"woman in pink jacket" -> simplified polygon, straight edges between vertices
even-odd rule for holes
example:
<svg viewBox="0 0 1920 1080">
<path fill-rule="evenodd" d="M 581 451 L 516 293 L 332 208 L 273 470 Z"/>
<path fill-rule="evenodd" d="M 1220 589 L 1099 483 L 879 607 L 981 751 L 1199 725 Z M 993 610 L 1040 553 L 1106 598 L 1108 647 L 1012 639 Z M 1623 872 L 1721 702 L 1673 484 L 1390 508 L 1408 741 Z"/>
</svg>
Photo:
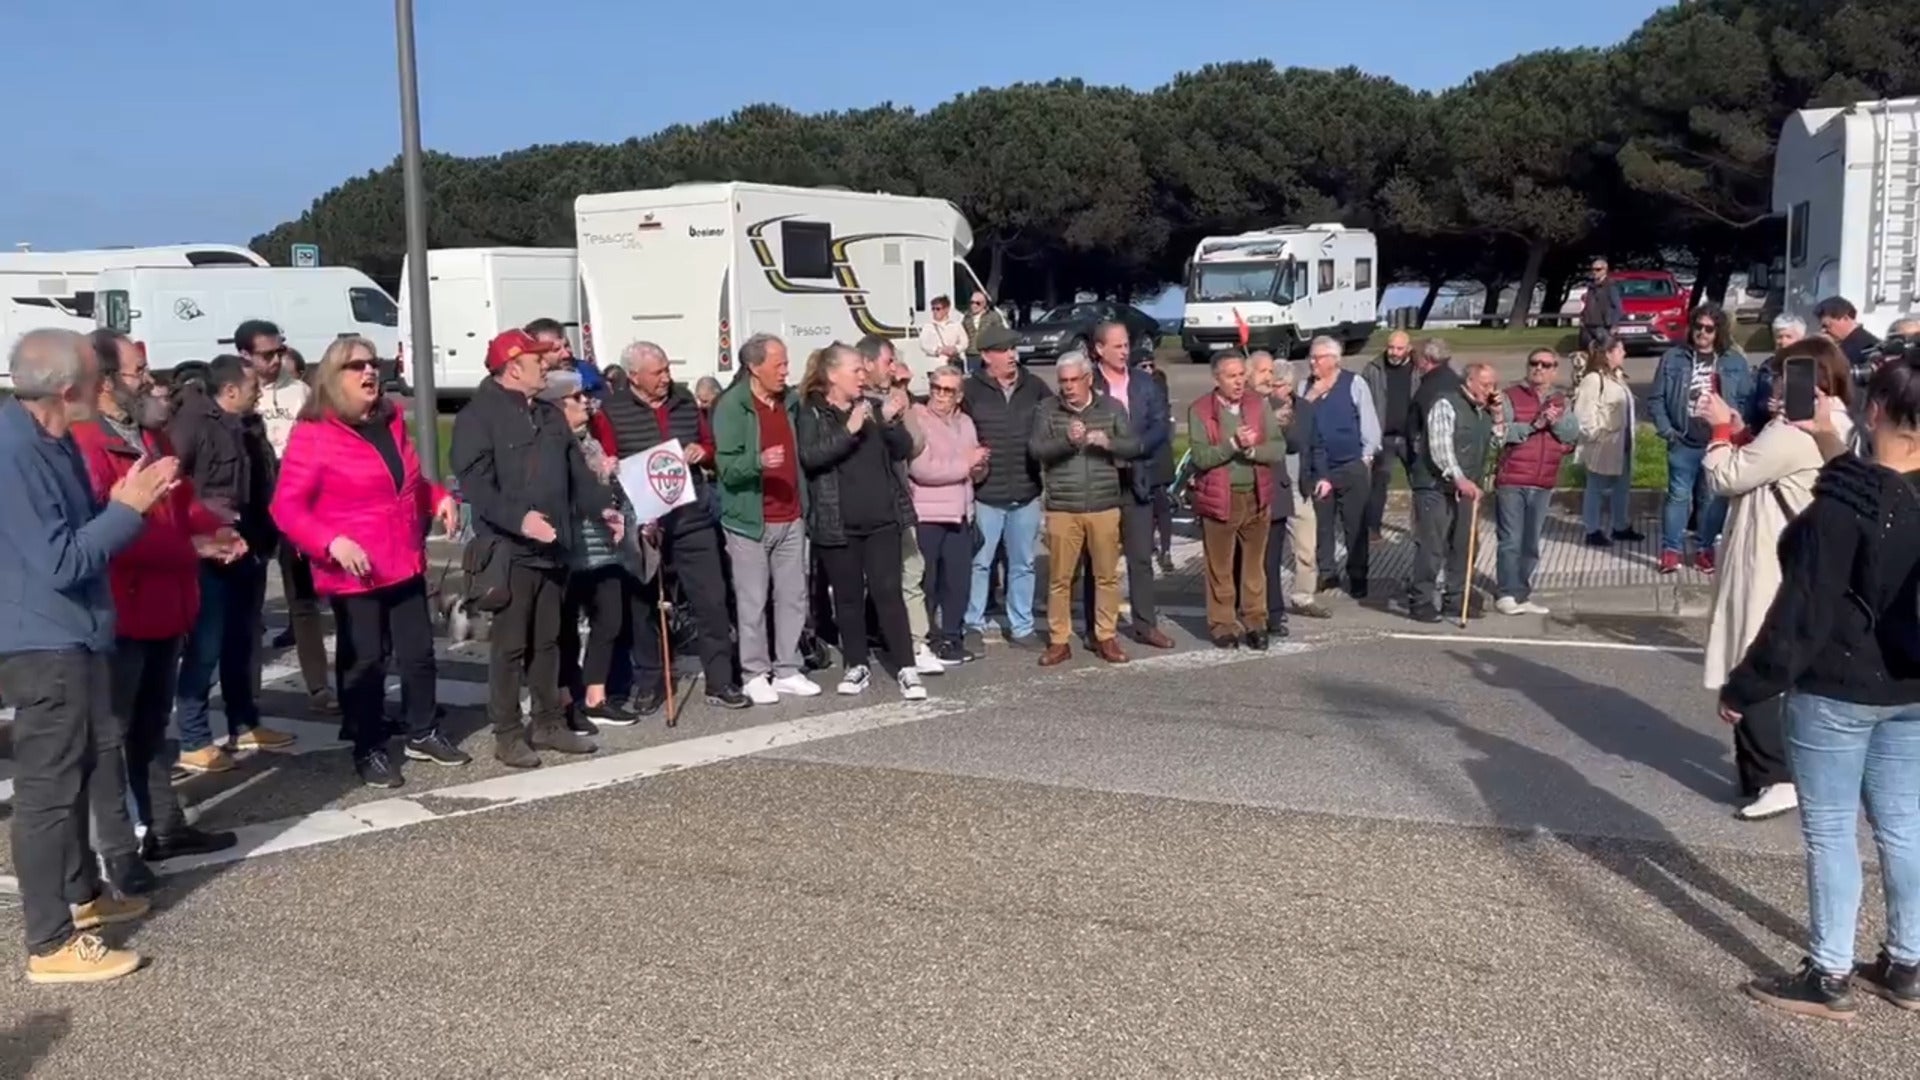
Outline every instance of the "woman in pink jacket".
<svg viewBox="0 0 1920 1080">
<path fill-rule="evenodd" d="M 270 511 L 284 538 L 310 560 L 317 594 L 331 600 L 336 626 L 336 670 L 344 725 L 352 741 L 355 770 L 369 787 L 398 788 L 403 779 L 387 753 L 388 734 L 383 706 L 388 642 L 401 672 L 407 716 L 406 757 L 448 765 L 465 765 L 471 760 L 438 731 L 432 619 L 427 595 L 425 538 L 430 515 L 438 516 L 449 533 L 458 528 L 457 505 L 448 492 L 424 480 L 401 413 L 380 391 L 375 347 L 363 337 L 342 337 L 326 350 L 313 377 L 313 390 L 291 433 Z"/>
<path fill-rule="evenodd" d="M 917 539 L 925 567 L 922 585 L 938 640 L 934 653 L 944 663 L 955 664 L 977 659 L 964 648 L 964 619 L 972 576 L 974 483 L 987 469 L 989 450 L 979 443 L 973 421 L 960 409 L 964 375 L 957 366 L 942 366 L 929 375 L 930 396 L 926 404 L 915 406 L 915 417 L 926 441 L 924 451 L 910 462 L 909 475 L 913 505 L 918 519 Z"/>
</svg>

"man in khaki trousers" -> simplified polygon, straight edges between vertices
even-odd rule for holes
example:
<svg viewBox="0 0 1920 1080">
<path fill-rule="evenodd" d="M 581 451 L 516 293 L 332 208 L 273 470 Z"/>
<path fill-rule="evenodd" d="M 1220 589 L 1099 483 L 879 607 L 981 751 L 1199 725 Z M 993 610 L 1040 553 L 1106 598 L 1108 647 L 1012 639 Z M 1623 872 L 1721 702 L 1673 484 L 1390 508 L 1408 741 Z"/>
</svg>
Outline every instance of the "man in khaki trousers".
<svg viewBox="0 0 1920 1080">
<path fill-rule="evenodd" d="M 1264 397 L 1249 393 L 1247 363 L 1237 351 L 1228 350 L 1213 357 L 1214 391 L 1194 402 L 1188 410 L 1189 451 L 1195 471 L 1190 500 L 1202 527 L 1209 633 L 1217 648 L 1235 648 L 1244 641 L 1249 648 L 1264 651 L 1269 645 L 1266 567 L 1270 507 L 1276 491 L 1270 466 L 1285 458 L 1285 441 L 1272 438 L 1271 410 Z M 1239 615 L 1235 617 L 1237 591 Z"/>
</svg>

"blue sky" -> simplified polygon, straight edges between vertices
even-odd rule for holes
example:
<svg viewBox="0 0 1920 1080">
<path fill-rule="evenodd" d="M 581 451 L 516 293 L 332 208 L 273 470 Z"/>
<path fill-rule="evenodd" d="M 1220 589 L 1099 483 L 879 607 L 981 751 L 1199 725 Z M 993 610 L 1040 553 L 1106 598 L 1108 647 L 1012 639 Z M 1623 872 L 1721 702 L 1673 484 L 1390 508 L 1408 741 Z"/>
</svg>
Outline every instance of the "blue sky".
<svg viewBox="0 0 1920 1080">
<path fill-rule="evenodd" d="M 1531 48 L 1616 42 L 1659 5 L 1651 0 L 1615 0 L 1555 8 L 1532 0 L 1485 0 L 1470 8 L 1421 0 L 1108 0 L 1092 7 L 1052 0 L 1013 5 L 934 5 L 852 2 L 826 6 L 759 0 L 682 4 L 571 0 L 417 0 L 423 131 L 428 147 L 463 154 L 499 152 L 537 142 L 621 139 L 768 100 L 806 111 L 893 102 L 925 108 L 978 86 L 1068 76 L 1145 88 L 1208 62 L 1269 57 L 1280 63 L 1330 67 L 1352 64 L 1434 90 Z M 335 183 L 390 162 L 400 145 L 391 1 L 265 2 L 258 0 L 106 0 L 60 5 L 3 0 L 0 37 L 10 45 L 0 80 L 10 104 L 0 179 L 0 249 L 26 240 L 39 249 L 194 241 L 240 243 L 299 213 Z M 1012 12 L 979 23 L 969 10 Z"/>
</svg>

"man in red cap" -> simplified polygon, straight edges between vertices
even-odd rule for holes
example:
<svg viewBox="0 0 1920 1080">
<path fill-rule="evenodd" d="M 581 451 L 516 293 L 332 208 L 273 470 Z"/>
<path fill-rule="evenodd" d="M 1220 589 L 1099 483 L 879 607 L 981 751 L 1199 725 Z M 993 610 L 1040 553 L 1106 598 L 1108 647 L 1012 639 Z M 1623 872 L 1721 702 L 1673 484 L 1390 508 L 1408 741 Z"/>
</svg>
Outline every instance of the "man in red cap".
<svg viewBox="0 0 1920 1080">
<path fill-rule="evenodd" d="M 451 463 L 464 501 L 472 508 L 474 533 L 464 563 L 471 578 L 506 592 L 504 606 L 494 613 L 490 645 L 488 714 L 496 735 L 496 758 L 510 767 L 531 768 L 540 765 L 537 749 L 587 755 L 598 749 L 593 741 L 569 728 L 559 693 L 561 612 L 569 553 L 581 545 L 579 519 L 590 512 L 604 515 L 618 540 L 623 522 L 610 503 L 610 488 L 599 482 L 584 457 L 560 409 L 536 396 L 545 384 L 545 355 L 555 347 L 520 330 L 507 330 L 489 342 L 485 363 L 490 376 L 456 417 L 451 439 Z M 531 730 L 521 720 L 520 699 L 523 685 L 532 697 Z"/>
</svg>

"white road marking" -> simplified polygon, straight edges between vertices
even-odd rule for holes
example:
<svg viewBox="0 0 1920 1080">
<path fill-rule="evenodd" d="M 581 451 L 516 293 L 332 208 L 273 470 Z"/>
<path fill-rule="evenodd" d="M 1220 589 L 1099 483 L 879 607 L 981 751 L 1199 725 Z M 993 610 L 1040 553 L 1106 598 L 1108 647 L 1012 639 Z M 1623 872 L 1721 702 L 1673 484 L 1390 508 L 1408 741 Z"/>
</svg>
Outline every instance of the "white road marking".
<svg viewBox="0 0 1920 1080">
<path fill-rule="evenodd" d="M 468 783 L 421 791 L 416 797 L 392 798 L 241 827 L 236 847 L 205 856 L 172 860 L 154 867 L 157 873 L 167 874 L 313 846 L 432 821 L 447 820 L 635 781 L 666 773 L 715 764 L 789 746 L 1017 704 L 1031 696 L 1034 682 L 997 682 L 965 697 L 939 698 L 917 703 L 890 701 L 819 715 L 792 719 Z M 1037 682 L 1062 682 L 1119 675 L 1134 671 L 1188 671 L 1296 656 L 1327 647 L 1327 642 L 1282 642 L 1263 653 L 1240 650 L 1193 650 L 1147 656 L 1120 667 L 1086 663 L 1041 675 Z M 422 803 L 423 801 L 473 802 L 472 807 L 435 811 Z M 0 893 L 9 891 L 0 878 Z"/>
<path fill-rule="evenodd" d="M 1443 633 L 1389 632 L 1383 636 L 1393 640 L 1418 641 L 1433 643 L 1480 644 L 1534 647 L 1591 649 L 1607 651 L 1662 653 L 1684 656 L 1704 656 L 1704 647 L 1690 646 L 1514 637 L 1460 635 Z"/>
</svg>

